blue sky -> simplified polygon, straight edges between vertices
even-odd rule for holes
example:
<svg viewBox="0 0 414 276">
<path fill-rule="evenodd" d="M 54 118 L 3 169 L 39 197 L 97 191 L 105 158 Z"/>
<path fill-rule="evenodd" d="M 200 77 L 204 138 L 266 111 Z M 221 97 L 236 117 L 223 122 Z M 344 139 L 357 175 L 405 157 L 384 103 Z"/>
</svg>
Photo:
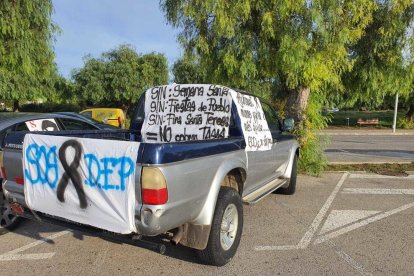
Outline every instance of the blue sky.
<svg viewBox="0 0 414 276">
<path fill-rule="evenodd" d="M 88 54 L 97 57 L 103 52 L 114 48 L 123 43 L 130 44 L 140 53 L 158 52 L 166 54 L 170 68 L 173 62 L 180 56 L 181 51 L 176 39 L 177 30 L 168 25 L 160 9 L 158 0 L 53 0 L 54 8 L 53 20 L 62 30 L 61 34 L 56 36 L 56 41 L 54 45 L 57 65 L 60 73 L 66 77 L 70 77 L 71 69 L 83 67 L 83 57 Z"/>
</svg>

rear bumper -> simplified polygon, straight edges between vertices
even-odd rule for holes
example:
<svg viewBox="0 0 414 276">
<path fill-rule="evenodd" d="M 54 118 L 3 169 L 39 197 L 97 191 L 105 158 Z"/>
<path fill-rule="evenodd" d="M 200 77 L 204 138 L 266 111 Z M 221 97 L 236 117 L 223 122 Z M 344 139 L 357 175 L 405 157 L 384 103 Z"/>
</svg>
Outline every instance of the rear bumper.
<svg viewBox="0 0 414 276">
<path fill-rule="evenodd" d="M 40 213 L 33 213 L 27 210 L 21 215 L 21 217 L 45 223 L 61 226 L 72 230 L 81 232 L 86 233 L 89 235 L 99 237 L 113 241 L 125 243 L 155 251 L 159 253 L 164 254 L 166 250 L 166 246 L 164 244 L 141 240 L 141 236 L 131 235 L 132 234 L 124 235 L 118 234 L 105 231 L 104 230 L 76 223 L 62 220 L 47 216 Z"/>
<path fill-rule="evenodd" d="M 4 181 L 2 184 L 2 189 L 5 196 L 10 202 L 17 203 L 21 205 L 26 208 L 28 208 L 27 207 L 24 196 L 24 186 L 15 182 L 11 181 Z"/>
<path fill-rule="evenodd" d="M 18 214 L 19 216 L 40 221 L 44 220 L 52 224 L 60 225 L 63 223 L 66 228 L 74 228 L 71 226 L 76 226 L 76 230 L 86 231 L 90 228 L 95 229 L 98 231 L 103 231 L 103 230 L 63 219 L 65 218 L 53 217 L 47 215 L 43 215 L 39 212 L 35 212 L 29 209 L 26 203 L 24 193 L 24 185 L 11 181 L 3 181 L 2 188 L 3 192 L 7 200 L 11 203 L 16 203 L 22 206 L 25 210 L 23 214 Z M 155 236 L 166 232 L 171 229 L 170 225 L 163 223 L 165 221 L 171 221 L 165 217 L 167 211 L 166 206 L 144 206 L 143 210 L 141 211 L 142 204 L 136 204 L 135 211 L 135 223 L 138 234 L 146 236 Z"/>
</svg>

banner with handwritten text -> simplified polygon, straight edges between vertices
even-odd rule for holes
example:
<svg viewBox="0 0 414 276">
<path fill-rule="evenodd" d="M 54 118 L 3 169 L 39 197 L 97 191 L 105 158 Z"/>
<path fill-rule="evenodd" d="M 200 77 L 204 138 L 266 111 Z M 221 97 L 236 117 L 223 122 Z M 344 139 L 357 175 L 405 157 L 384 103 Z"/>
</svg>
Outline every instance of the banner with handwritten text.
<svg viewBox="0 0 414 276">
<path fill-rule="evenodd" d="M 272 138 L 262 106 L 260 102 L 259 98 L 234 91 L 232 91 L 231 94 L 239 115 L 244 136 L 246 144 L 245 151 L 261 151 L 270 150 L 272 146 Z"/>
<path fill-rule="evenodd" d="M 135 214 L 135 172 L 139 143 L 126 141 L 93 139 L 30 134 L 26 134 L 23 146 L 24 188 L 26 203 L 31 209 L 62 218 L 114 232 L 124 234 L 136 232 L 134 220 Z"/>
<path fill-rule="evenodd" d="M 202 140 L 228 138 L 232 101 L 229 88 L 216 85 L 191 84 L 191 85 L 174 84 L 172 85 L 159 86 L 147 90 L 145 96 L 145 117 L 142 130 L 143 141 L 150 143 L 178 142 Z"/>
</svg>

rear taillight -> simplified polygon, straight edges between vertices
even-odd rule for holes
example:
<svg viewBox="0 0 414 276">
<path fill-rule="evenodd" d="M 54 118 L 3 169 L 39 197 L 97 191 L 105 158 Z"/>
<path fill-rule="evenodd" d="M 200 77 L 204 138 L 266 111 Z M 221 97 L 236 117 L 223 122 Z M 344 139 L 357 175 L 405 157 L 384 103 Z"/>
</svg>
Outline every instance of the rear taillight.
<svg viewBox="0 0 414 276">
<path fill-rule="evenodd" d="M 6 176 L 6 172 L 4 167 L 2 165 L 0 168 L 0 178 L 2 179 L 6 179 L 7 177 Z"/>
<path fill-rule="evenodd" d="M 10 208 L 14 214 L 19 215 L 19 216 L 23 215 L 24 211 L 24 209 L 20 204 L 16 203 L 12 203 L 10 206 Z"/>
<path fill-rule="evenodd" d="M 120 116 L 118 116 L 118 122 L 120 129 L 122 126 L 122 120 Z"/>
<path fill-rule="evenodd" d="M 141 188 L 142 186 L 142 198 L 143 204 L 154 205 L 158 205 L 165 204 L 168 200 L 168 192 L 165 178 L 161 171 L 157 168 L 153 167 L 144 167 L 142 171 Z"/>
<path fill-rule="evenodd" d="M 2 179 L 6 179 L 6 174 L 5 169 L 3 165 L 4 164 L 3 161 L 3 152 L 4 151 L 0 150 L 0 178 Z"/>
<path fill-rule="evenodd" d="M 22 178 L 16 177 L 15 180 L 16 183 L 19 184 L 24 185 L 24 179 Z"/>
</svg>

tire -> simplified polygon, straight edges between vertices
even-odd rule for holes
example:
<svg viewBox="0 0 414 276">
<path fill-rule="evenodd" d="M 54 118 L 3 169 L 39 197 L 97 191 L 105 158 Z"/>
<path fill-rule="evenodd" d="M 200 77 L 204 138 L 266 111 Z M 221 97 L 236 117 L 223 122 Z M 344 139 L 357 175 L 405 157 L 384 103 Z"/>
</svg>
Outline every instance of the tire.
<svg viewBox="0 0 414 276">
<path fill-rule="evenodd" d="M 11 210 L 9 202 L 6 199 L 3 193 L 4 192 L 0 190 L 0 231 L 5 230 L 3 229 L 11 230 L 15 229 L 19 224 L 21 220 L 21 218 L 13 214 Z"/>
<path fill-rule="evenodd" d="M 209 238 L 207 246 L 204 250 L 199 251 L 199 256 L 203 263 L 215 266 L 222 266 L 229 262 L 235 254 L 239 245 L 241 237 L 243 225 L 243 210 L 241 198 L 237 191 L 228 187 L 222 187 L 219 193 L 216 205 Z M 226 213 L 227 219 L 224 217 Z M 235 210 L 238 213 L 234 214 Z"/>
<path fill-rule="evenodd" d="M 282 187 L 277 190 L 277 193 L 288 195 L 292 195 L 295 193 L 296 189 L 297 174 L 297 170 L 298 156 L 295 154 L 294 160 L 293 160 L 291 176 L 289 182 L 289 186 L 285 188 Z"/>
</svg>

